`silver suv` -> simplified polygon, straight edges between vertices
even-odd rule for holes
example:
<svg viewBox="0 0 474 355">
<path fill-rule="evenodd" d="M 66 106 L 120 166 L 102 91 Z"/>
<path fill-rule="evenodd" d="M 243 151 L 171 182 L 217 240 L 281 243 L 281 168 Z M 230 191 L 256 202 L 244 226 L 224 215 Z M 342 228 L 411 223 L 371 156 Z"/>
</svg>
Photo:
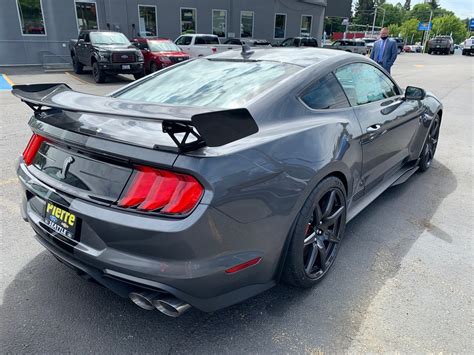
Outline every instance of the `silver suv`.
<svg viewBox="0 0 474 355">
<path fill-rule="evenodd" d="M 342 50 L 359 54 L 365 55 L 368 53 L 368 49 L 365 42 L 361 40 L 337 40 L 330 45 L 324 47 L 328 48 Z"/>
</svg>

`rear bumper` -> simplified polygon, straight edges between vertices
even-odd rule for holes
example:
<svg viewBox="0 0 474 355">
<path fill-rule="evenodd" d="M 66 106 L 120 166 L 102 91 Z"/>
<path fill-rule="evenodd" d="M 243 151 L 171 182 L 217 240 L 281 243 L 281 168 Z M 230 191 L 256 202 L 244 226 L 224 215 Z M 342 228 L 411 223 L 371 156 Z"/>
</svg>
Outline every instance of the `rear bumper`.
<svg viewBox="0 0 474 355">
<path fill-rule="evenodd" d="M 274 277 L 276 266 L 266 260 L 264 250 L 255 250 L 242 239 L 238 244 L 226 241 L 224 231 L 220 230 L 219 212 L 209 206 L 201 205 L 186 219 L 169 219 L 137 215 L 68 196 L 47 186 L 29 172 L 22 162 L 18 165 L 18 173 L 23 189 L 22 214 L 24 219 L 30 223 L 39 242 L 62 262 L 74 268 L 79 274 L 88 275 L 96 281 L 123 297 L 128 297 L 129 292 L 145 289 L 165 291 L 203 311 L 210 312 L 240 302 L 261 292 L 275 285 Z M 43 222 L 46 199 L 66 207 L 81 219 L 80 239 L 76 241 L 62 237 L 48 228 Z M 224 270 L 256 257 L 262 257 L 262 261 L 258 264 L 234 274 L 227 274 Z"/>
</svg>

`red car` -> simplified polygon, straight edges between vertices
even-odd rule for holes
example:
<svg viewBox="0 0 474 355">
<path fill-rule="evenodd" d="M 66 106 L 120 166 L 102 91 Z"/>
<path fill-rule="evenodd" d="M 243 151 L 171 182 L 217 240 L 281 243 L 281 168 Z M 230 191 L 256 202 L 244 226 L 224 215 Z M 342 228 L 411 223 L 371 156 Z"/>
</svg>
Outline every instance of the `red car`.
<svg viewBox="0 0 474 355">
<path fill-rule="evenodd" d="M 181 49 L 171 41 L 167 39 L 157 38 L 134 38 L 131 42 L 138 48 L 141 50 L 144 57 L 144 67 L 146 73 L 151 73 L 172 65 L 189 59 L 189 55 L 181 51 Z"/>
</svg>

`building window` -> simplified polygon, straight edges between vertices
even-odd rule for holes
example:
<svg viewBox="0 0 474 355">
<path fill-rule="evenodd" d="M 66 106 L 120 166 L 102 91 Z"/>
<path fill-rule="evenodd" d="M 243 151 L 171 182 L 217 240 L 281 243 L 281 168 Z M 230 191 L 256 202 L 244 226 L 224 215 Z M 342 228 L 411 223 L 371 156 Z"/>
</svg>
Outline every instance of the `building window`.
<svg viewBox="0 0 474 355">
<path fill-rule="evenodd" d="M 252 11 L 241 11 L 240 22 L 240 37 L 243 38 L 247 38 L 245 37 L 251 38 L 253 37 L 254 19 L 254 12 Z"/>
<path fill-rule="evenodd" d="M 227 19 L 227 11 L 225 10 L 212 10 L 212 32 L 213 34 L 218 36 L 219 37 L 226 37 L 227 35 L 226 27 Z"/>
<path fill-rule="evenodd" d="M 84 30 L 90 30 L 99 29 L 98 24 L 96 4 L 95 2 L 88 2 L 76 1 L 76 14 L 78 27 L 79 31 Z"/>
<path fill-rule="evenodd" d="M 194 8 L 182 8 L 180 9 L 181 13 L 181 34 L 195 34 L 196 32 L 196 9 Z"/>
<path fill-rule="evenodd" d="M 274 38 L 277 39 L 281 39 L 285 38 L 286 34 L 286 14 L 275 14 L 274 33 Z"/>
<path fill-rule="evenodd" d="M 156 6 L 146 5 L 138 5 L 139 17 L 139 37 L 150 37 L 157 36 L 158 31 L 157 27 Z"/>
<path fill-rule="evenodd" d="M 303 36 L 311 36 L 312 20 L 312 15 L 302 15 L 301 20 L 301 24 L 300 35 Z"/>
<path fill-rule="evenodd" d="M 41 0 L 17 0 L 18 10 L 20 23 L 22 30 L 23 35 L 46 35 L 46 31 L 45 27 L 43 14 Z"/>
</svg>

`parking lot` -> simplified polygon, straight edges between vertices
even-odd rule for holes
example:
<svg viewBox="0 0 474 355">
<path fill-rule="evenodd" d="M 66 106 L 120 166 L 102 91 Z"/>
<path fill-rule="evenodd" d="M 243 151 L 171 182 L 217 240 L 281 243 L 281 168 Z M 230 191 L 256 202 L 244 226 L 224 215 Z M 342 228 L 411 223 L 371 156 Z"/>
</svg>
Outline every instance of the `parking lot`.
<svg viewBox="0 0 474 355">
<path fill-rule="evenodd" d="M 179 318 L 169 318 L 156 311 L 147 312 L 101 287 L 85 281 L 61 264 L 34 240 L 32 228 L 22 220 L 19 210 L 20 192 L 15 173 L 15 161 L 26 145 L 31 133 L 27 123 L 31 110 L 6 90 L 0 91 L 1 153 L 0 195 L 1 199 L 0 280 L 0 353 L 266 353 L 377 352 L 392 351 L 416 353 L 471 353 L 473 348 L 473 264 L 472 231 L 474 227 L 473 198 L 473 58 L 459 55 L 450 56 L 414 54 L 401 54 L 393 68 L 393 75 L 401 86 L 414 85 L 435 93 L 445 105 L 439 145 L 432 168 L 426 174 L 416 174 L 404 184 L 391 188 L 348 224 L 338 259 L 328 276 L 315 288 L 304 291 L 281 285 L 245 302 L 211 314 L 192 309 Z M 131 76 L 118 76 L 101 85 L 94 84 L 91 74 L 77 75 L 71 72 L 46 73 L 38 69 L 0 69 L 14 84 L 53 82 L 65 82 L 76 90 L 104 95 L 134 80 Z"/>
</svg>

